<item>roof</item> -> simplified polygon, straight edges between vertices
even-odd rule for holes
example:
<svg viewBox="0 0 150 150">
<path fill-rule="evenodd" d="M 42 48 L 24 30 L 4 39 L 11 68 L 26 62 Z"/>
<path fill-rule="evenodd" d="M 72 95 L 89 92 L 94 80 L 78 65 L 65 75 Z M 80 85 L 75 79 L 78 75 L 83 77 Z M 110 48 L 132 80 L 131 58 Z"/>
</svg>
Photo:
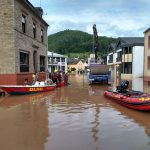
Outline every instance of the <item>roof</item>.
<svg viewBox="0 0 150 150">
<path fill-rule="evenodd" d="M 24 2 L 32 11 L 46 26 L 49 26 L 47 22 L 42 18 L 42 15 L 41 17 L 38 10 L 41 9 L 41 11 L 43 11 L 41 7 L 34 7 L 28 0 L 24 0 L 21 2 Z M 19 1 L 20 1 L 21 0 L 19 0 Z"/>
<path fill-rule="evenodd" d="M 116 47 L 116 43 L 111 43 L 108 48 L 108 50 L 110 50 L 114 51 Z"/>
<path fill-rule="evenodd" d="M 82 60 L 71 58 L 73 59 L 68 59 L 67 62 L 68 65 L 74 65 L 79 64 L 77 63 L 81 61 Z"/>
<path fill-rule="evenodd" d="M 114 52 L 116 48 L 116 43 L 113 43 L 109 44 L 109 45 L 106 50 L 108 54 L 109 53 Z"/>
<path fill-rule="evenodd" d="M 118 43 L 121 42 L 121 47 L 132 46 L 144 46 L 144 37 L 119 37 L 118 39 Z"/>
<path fill-rule="evenodd" d="M 112 43 L 108 46 L 107 50 L 107 54 L 110 53 L 114 52 L 119 49 L 122 49 L 123 47 L 136 46 L 144 46 L 144 37 L 120 37 L 117 39 L 117 43 Z"/>
<path fill-rule="evenodd" d="M 144 31 L 144 33 L 148 32 L 150 29 L 150 27 Z"/>
<path fill-rule="evenodd" d="M 137 43 L 144 43 L 144 37 L 120 37 L 118 38 L 125 42 L 130 44 Z"/>
<path fill-rule="evenodd" d="M 56 53 L 48 51 L 47 53 L 48 57 L 60 57 L 67 58 L 67 56 Z"/>
</svg>

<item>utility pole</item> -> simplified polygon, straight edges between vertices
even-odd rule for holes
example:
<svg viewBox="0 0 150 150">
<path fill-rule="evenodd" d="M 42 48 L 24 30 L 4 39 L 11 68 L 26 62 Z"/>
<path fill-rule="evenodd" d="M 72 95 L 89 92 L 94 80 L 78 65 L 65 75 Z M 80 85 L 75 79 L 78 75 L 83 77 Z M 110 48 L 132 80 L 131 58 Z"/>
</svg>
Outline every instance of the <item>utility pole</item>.
<svg viewBox="0 0 150 150">
<path fill-rule="evenodd" d="M 52 50 L 52 55 L 51 60 L 52 62 L 52 66 L 51 70 L 52 68 L 51 72 L 54 73 L 54 65 L 53 67 L 54 60 L 53 56 L 53 52 Z"/>
<path fill-rule="evenodd" d="M 97 63 L 97 56 L 98 58 L 97 53 L 99 49 L 98 35 L 97 33 L 96 24 L 94 24 L 93 27 L 93 50 L 95 54 L 95 63 Z"/>
</svg>

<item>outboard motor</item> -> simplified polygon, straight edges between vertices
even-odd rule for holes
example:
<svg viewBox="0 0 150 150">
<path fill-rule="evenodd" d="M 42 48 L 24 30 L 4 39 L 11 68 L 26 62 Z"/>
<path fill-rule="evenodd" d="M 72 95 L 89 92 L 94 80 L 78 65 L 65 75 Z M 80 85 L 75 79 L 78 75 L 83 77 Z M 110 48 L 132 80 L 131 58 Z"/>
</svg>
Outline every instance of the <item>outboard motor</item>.
<svg viewBox="0 0 150 150">
<path fill-rule="evenodd" d="M 116 91 L 120 93 L 127 93 L 127 90 L 129 86 L 129 81 L 125 80 L 123 80 L 120 85 L 116 87 Z"/>
</svg>

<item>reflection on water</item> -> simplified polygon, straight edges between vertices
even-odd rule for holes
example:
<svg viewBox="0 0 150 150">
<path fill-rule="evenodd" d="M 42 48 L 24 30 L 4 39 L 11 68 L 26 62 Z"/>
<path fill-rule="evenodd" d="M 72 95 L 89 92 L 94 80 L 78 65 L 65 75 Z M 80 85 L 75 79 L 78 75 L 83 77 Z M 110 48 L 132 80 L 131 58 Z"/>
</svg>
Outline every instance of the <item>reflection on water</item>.
<svg viewBox="0 0 150 150">
<path fill-rule="evenodd" d="M 150 120 L 149 113 L 140 112 L 129 109 L 114 103 L 110 100 L 103 97 L 103 92 L 109 87 L 106 85 L 96 85 L 88 86 L 86 76 L 74 76 L 70 78 L 71 85 L 66 87 L 58 88 L 54 91 L 46 93 L 42 93 L 33 95 L 19 96 L 9 96 L 0 98 L 0 141 L 1 149 L 6 150 L 10 149 L 13 150 L 85 150 L 124 150 L 128 149 L 137 150 L 150 150 L 149 140 L 150 142 Z M 150 87 L 147 83 L 137 80 L 132 82 L 131 86 L 137 90 L 145 90 L 145 86 Z M 140 86 L 143 82 L 143 87 Z"/>
<path fill-rule="evenodd" d="M 150 93 L 150 81 L 144 81 L 144 79 L 142 78 L 133 78 L 132 80 L 128 80 L 129 82 L 129 89 L 135 90 L 136 91 L 140 91 L 148 93 Z M 123 79 L 121 80 L 120 78 L 116 78 L 112 84 L 110 88 L 111 89 L 114 91 L 116 90 L 116 86 L 120 84 Z"/>
<path fill-rule="evenodd" d="M 35 102 L 36 99 L 34 95 L 30 96 L 29 95 L 27 96 L 9 96 L 1 99 L 0 106 L 0 144 L 1 149 L 6 150 L 10 149 L 13 150 L 32 150 L 37 149 L 35 150 L 40 150 L 44 149 L 44 145 L 43 142 L 46 142 L 46 138 L 49 136 L 48 133 L 48 108 L 41 96 L 42 95 L 36 95 L 40 102 L 36 103 Z"/>
</svg>

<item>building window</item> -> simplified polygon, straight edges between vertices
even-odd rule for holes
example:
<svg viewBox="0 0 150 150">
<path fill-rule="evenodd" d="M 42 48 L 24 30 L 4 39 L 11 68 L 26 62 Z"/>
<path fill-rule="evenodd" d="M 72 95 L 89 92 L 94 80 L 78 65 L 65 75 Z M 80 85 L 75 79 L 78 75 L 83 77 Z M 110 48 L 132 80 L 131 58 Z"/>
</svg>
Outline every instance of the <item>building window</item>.
<svg viewBox="0 0 150 150">
<path fill-rule="evenodd" d="M 40 56 L 40 71 L 45 71 L 45 56 Z"/>
<path fill-rule="evenodd" d="M 20 53 L 20 72 L 29 72 L 29 53 L 21 52 Z"/>
<path fill-rule="evenodd" d="M 36 25 L 37 24 L 33 23 L 33 38 L 36 38 Z"/>
<path fill-rule="evenodd" d="M 41 31 L 41 42 L 44 42 L 44 32 L 42 28 Z"/>
<path fill-rule="evenodd" d="M 150 70 L 150 56 L 148 56 L 147 67 L 148 70 Z"/>
<path fill-rule="evenodd" d="M 122 65 L 122 73 L 125 74 L 132 74 L 132 62 L 124 62 L 126 63 L 122 63 L 121 67 Z"/>
<path fill-rule="evenodd" d="M 123 54 L 132 54 L 132 47 L 125 47 L 123 50 Z"/>
<path fill-rule="evenodd" d="M 148 49 L 150 49 L 150 36 L 148 36 Z"/>
<path fill-rule="evenodd" d="M 127 47 L 125 48 L 124 49 L 124 54 L 128 54 L 128 47 Z"/>
<path fill-rule="evenodd" d="M 26 33 L 26 16 L 24 15 L 22 15 L 22 32 L 25 33 Z"/>
<path fill-rule="evenodd" d="M 117 57 L 122 57 L 122 51 L 121 51 L 117 53 Z"/>
<path fill-rule="evenodd" d="M 60 62 L 60 58 L 58 56 L 56 59 L 57 62 Z"/>
<path fill-rule="evenodd" d="M 62 62 L 65 62 L 65 58 L 61 58 Z"/>
<path fill-rule="evenodd" d="M 119 61 L 121 61 L 122 55 L 122 51 L 121 51 L 117 53 L 117 57 L 116 59 L 117 63 Z"/>
<path fill-rule="evenodd" d="M 109 55 L 109 58 L 108 63 L 113 63 L 113 54 Z"/>
<path fill-rule="evenodd" d="M 132 54 L 132 47 L 129 47 L 128 52 L 128 54 Z"/>
</svg>

